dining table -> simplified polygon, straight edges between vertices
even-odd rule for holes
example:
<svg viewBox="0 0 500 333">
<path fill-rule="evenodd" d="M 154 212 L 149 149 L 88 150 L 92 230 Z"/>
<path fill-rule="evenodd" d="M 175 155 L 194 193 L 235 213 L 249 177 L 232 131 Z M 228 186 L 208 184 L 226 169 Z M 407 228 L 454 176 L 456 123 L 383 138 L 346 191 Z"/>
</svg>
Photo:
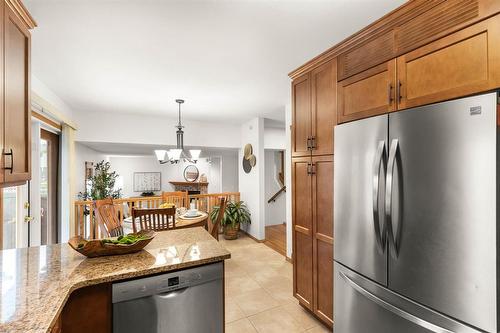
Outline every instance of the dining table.
<svg viewBox="0 0 500 333">
<path fill-rule="evenodd" d="M 207 228 L 208 213 L 202 211 L 198 211 L 199 216 L 190 217 L 185 214 L 181 215 L 176 214 L 175 219 L 175 229 L 179 229 L 195 227 L 202 227 Z M 123 219 L 123 225 L 124 233 L 127 234 L 133 232 L 132 220 L 132 216 Z M 140 223 L 137 217 L 135 221 L 137 232 L 141 229 Z"/>
</svg>

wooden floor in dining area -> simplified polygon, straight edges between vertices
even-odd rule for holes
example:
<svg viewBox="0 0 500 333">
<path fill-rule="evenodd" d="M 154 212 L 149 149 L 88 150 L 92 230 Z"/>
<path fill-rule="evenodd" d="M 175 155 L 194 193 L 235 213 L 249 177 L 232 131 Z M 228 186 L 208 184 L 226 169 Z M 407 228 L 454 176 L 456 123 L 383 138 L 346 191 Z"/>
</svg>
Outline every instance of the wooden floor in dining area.
<svg viewBox="0 0 500 333">
<path fill-rule="evenodd" d="M 282 255 L 286 255 L 286 224 L 279 224 L 277 225 L 271 225 L 265 227 L 265 240 L 264 244 L 268 246 L 276 251 Z"/>
<path fill-rule="evenodd" d="M 237 240 L 224 240 L 222 235 L 220 239 L 221 244 L 231 252 L 231 258 L 225 262 L 225 275 L 226 279 L 225 288 L 226 301 L 225 308 L 226 333 L 287 333 L 302 332 L 317 333 L 332 332 L 299 305 L 297 300 L 293 296 L 292 264 L 286 261 L 285 257 L 261 243 L 256 242 L 247 236 L 241 234 Z"/>
</svg>

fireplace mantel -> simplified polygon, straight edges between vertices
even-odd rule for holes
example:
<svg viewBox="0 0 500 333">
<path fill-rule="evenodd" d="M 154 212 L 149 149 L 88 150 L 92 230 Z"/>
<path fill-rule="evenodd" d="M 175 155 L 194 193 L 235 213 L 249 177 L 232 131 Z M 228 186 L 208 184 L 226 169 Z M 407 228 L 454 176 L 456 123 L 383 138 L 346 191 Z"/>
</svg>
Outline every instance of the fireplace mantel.
<svg viewBox="0 0 500 333">
<path fill-rule="evenodd" d="M 198 191 L 202 194 L 204 194 L 208 193 L 208 182 L 197 182 L 175 181 L 170 181 L 169 183 L 173 185 L 175 189 L 175 191 Z"/>
</svg>

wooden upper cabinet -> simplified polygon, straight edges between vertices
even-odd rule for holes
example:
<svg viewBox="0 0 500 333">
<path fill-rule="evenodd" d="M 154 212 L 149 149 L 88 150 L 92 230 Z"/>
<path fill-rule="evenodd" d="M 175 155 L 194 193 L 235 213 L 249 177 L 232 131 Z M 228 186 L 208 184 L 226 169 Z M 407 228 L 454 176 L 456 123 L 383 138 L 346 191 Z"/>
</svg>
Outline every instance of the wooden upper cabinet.
<svg viewBox="0 0 500 333">
<path fill-rule="evenodd" d="M 312 195 L 312 185 L 311 164 L 310 157 L 292 158 L 292 180 L 293 232 L 293 260 L 294 280 L 293 282 L 294 294 L 302 305 L 312 311 L 313 309 L 313 262 L 312 258 L 313 254 Z"/>
<path fill-rule="evenodd" d="M 291 145 L 292 149 L 292 156 L 306 156 L 310 155 L 311 133 L 311 87 L 310 74 L 308 73 L 292 81 L 292 141 Z"/>
<path fill-rule="evenodd" d="M 334 59 L 315 69 L 311 73 L 311 88 L 312 130 L 311 136 L 312 138 L 312 146 L 311 151 L 313 155 L 322 155 L 333 154 L 333 129 L 336 124 L 336 109 L 337 63 L 336 59 Z"/>
<path fill-rule="evenodd" d="M 395 39 L 394 31 L 391 30 L 369 41 L 338 56 L 338 79 L 342 80 L 346 78 L 389 60 L 395 57 L 394 46 Z"/>
<path fill-rule="evenodd" d="M 331 326 L 333 325 L 333 166 L 333 155 L 328 156 L 320 156 L 312 158 L 312 169 L 313 175 L 312 179 L 313 207 L 313 235 L 314 267 L 313 271 L 314 281 L 314 313 L 325 322 Z"/>
<path fill-rule="evenodd" d="M 4 146 L 3 153 L 5 182 L 13 183 L 26 181 L 30 179 L 30 157 L 31 153 L 30 134 L 30 40 L 30 34 L 27 27 L 9 7 L 5 5 L 4 22 L 4 63 L 5 67 L 4 74 Z"/>
<path fill-rule="evenodd" d="M 338 123 L 364 118 L 389 112 L 396 109 L 395 96 L 396 89 L 395 85 L 396 65 L 395 59 L 372 68 L 342 81 L 338 82 L 337 91 L 338 91 L 337 110 Z"/>
<path fill-rule="evenodd" d="M 401 88 L 398 94 L 398 109 L 402 109 L 460 97 L 500 87 L 500 16 L 496 16 L 434 42 L 402 56 L 397 59 L 397 67 L 398 79 L 401 84 Z"/>
</svg>

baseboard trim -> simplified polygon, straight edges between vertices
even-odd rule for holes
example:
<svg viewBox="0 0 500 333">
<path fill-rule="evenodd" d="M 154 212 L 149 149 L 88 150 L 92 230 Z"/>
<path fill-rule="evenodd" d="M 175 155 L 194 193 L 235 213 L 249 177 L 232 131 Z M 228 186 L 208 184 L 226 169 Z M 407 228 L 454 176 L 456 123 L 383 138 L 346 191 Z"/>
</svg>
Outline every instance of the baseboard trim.
<svg viewBox="0 0 500 333">
<path fill-rule="evenodd" d="M 262 243 L 266 241 L 264 240 L 260 240 L 256 238 L 250 234 L 248 233 L 244 230 L 239 229 L 241 230 L 239 231 L 246 235 L 250 238 L 259 243 Z"/>
</svg>

